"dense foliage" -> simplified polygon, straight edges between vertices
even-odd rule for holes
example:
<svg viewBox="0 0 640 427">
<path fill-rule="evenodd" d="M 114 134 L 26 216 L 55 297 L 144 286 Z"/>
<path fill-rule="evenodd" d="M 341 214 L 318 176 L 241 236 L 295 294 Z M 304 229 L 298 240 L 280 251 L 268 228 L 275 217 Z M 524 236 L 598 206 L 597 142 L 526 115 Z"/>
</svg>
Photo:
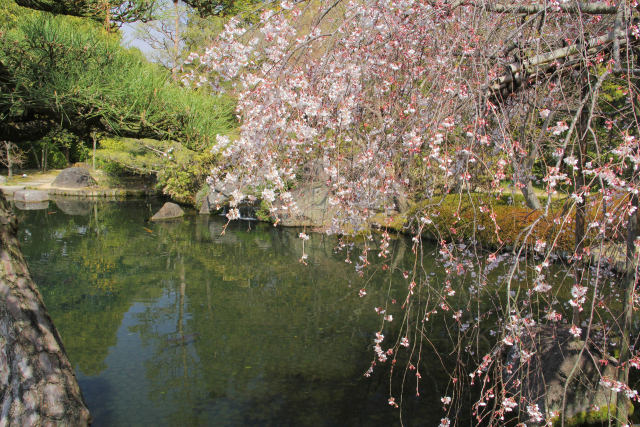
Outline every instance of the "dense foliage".
<svg viewBox="0 0 640 427">
<path fill-rule="evenodd" d="M 132 22 L 140 20 L 147 20 L 151 18 L 156 0 L 72 0 L 15 0 L 19 5 L 37 10 L 58 14 L 85 17 L 100 21 L 114 21 L 117 23 Z"/>
<path fill-rule="evenodd" d="M 171 84 L 168 73 L 145 60 L 137 51 L 121 49 L 118 37 L 106 34 L 89 23 L 68 18 L 39 14 L 21 18 L 18 24 L 6 32 L 2 40 L 0 61 L 11 73 L 0 100 L 2 113 L 17 123 L 38 116 L 56 121 L 80 134 L 87 134 L 90 129 L 97 128 L 113 133 L 140 137 L 179 138 L 187 145 L 194 148 L 206 146 L 210 137 L 229 128 L 233 123 L 230 113 L 233 104 L 228 100 L 198 94 Z"/>
<path fill-rule="evenodd" d="M 70 163 L 87 160 L 93 140 L 118 136 L 157 139 L 148 154 L 155 157 L 171 148 L 170 140 L 178 140 L 185 149 L 200 152 L 207 151 L 217 133 L 225 134 L 235 127 L 233 112 L 234 102 L 231 98 L 185 88 L 174 82 L 169 72 L 156 64 L 149 63 L 138 50 L 121 48 L 119 34 L 106 32 L 102 26 L 92 20 L 67 16 L 55 16 L 47 13 L 21 8 L 9 1 L 3 0 L 0 6 L 5 13 L 0 24 L 0 115 L 0 140 L 9 141 L 12 150 L 20 152 L 23 165 L 41 169 L 66 167 Z M 194 175 L 182 181 L 162 179 L 161 183 L 171 195 L 182 194 L 181 200 L 186 200 L 196 192 L 204 179 L 201 175 L 196 185 Z M 140 173 L 152 174 L 164 168 L 147 169 L 121 164 L 120 167 Z M 181 165 L 174 157 L 174 162 L 166 165 L 189 169 L 192 159 Z M 129 154 L 125 151 L 120 156 L 125 157 Z M 185 185 L 193 194 L 187 194 Z"/>
</svg>

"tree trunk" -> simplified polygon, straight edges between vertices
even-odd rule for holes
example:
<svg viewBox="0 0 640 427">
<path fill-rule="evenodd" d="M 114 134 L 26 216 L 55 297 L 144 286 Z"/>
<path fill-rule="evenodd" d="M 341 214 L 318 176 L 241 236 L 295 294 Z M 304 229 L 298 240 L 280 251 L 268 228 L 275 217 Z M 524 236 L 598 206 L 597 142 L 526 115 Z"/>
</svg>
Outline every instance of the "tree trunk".
<svg viewBox="0 0 640 427">
<path fill-rule="evenodd" d="M 521 188 L 521 191 L 525 199 L 526 205 L 531 209 L 536 210 L 540 210 L 542 207 L 540 202 L 536 194 L 530 177 L 529 177 Z"/>
<path fill-rule="evenodd" d="M 536 210 L 542 209 L 542 206 L 536 194 L 532 183 L 533 173 L 533 168 L 540 151 L 541 138 L 538 136 L 537 140 L 532 140 L 529 145 L 528 154 L 522 166 L 519 179 L 521 184 L 520 189 L 524 197 L 526 205 L 531 209 Z M 542 126 L 541 135 L 545 134 L 555 114 L 551 111 L 546 118 Z M 524 124 L 520 134 L 525 135 Z"/>
<path fill-rule="evenodd" d="M 17 222 L 4 198 L 0 195 L 0 420 L 0 426 L 47 425 L 66 425 L 81 426 L 90 424 L 90 414 L 84 402 L 71 365 L 67 358 L 61 339 L 44 305 L 41 295 L 30 277 L 27 266 L 20 251 L 17 236 Z"/>
<path fill-rule="evenodd" d="M 46 143 L 44 143 L 42 149 L 42 172 L 46 172 L 47 170 L 48 164 L 47 166 L 48 148 L 48 142 Z"/>
<path fill-rule="evenodd" d="M 95 172 L 96 168 L 96 149 L 97 135 L 94 130 L 94 132 L 91 133 L 93 148 L 92 161 L 92 167 Z"/>
<path fill-rule="evenodd" d="M 175 32 L 173 41 L 174 45 L 174 56 L 172 72 L 172 76 L 174 81 L 178 81 L 178 68 L 180 48 L 179 46 L 180 42 L 180 23 L 179 4 L 179 0 L 173 0 L 174 5 L 175 19 L 174 25 L 175 27 Z"/>
<path fill-rule="evenodd" d="M 32 146 L 30 151 L 31 151 L 34 157 L 37 167 L 37 168 L 39 171 L 41 167 L 40 160 L 34 147 Z"/>
<path fill-rule="evenodd" d="M 111 33 L 111 17 L 110 10 L 111 6 L 108 0 L 104 0 L 102 6 L 104 8 L 105 16 L 104 23 L 104 27 L 107 33 Z"/>
<path fill-rule="evenodd" d="M 575 284 L 582 285 L 585 270 L 584 253 L 584 242 L 586 235 L 586 200 L 588 193 L 585 188 L 585 178 L 583 172 L 586 163 L 588 126 L 591 111 L 587 104 L 583 108 L 579 116 L 577 126 L 577 169 L 574 170 L 575 176 L 575 183 L 574 192 L 581 197 L 581 201 L 576 201 L 575 226 L 575 251 L 574 253 L 577 258 L 575 262 Z M 574 306 L 573 313 L 573 324 L 578 327 L 580 323 L 580 312 L 578 308 Z M 587 82 L 582 91 L 584 97 L 590 88 Z"/>
<path fill-rule="evenodd" d="M 11 142 L 7 141 L 5 141 L 6 150 L 7 160 L 8 178 L 11 178 L 13 175 L 13 168 L 11 152 Z"/>
<path fill-rule="evenodd" d="M 619 362 L 624 365 L 618 370 L 618 381 L 629 384 L 629 360 L 631 355 L 630 346 L 630 337 L 632 333 L 633 323 L 633 305 L 636 281 L 637 261 L 635 243 L 636 238 L 638 235 L 638 220 L 637 215 L 638 199 L 638 195 L 633 195 L 631 199 L 632 207 L 637 209 L 629 216 L 628 223 L 626 249 L 626 262 L 624 286 L 623 312 Z M 628 424 L 628 410 L 631 403 L 624 393 L 618 393 L 617 399 L 616 418 L 616 425 L 623 426 Z"/>
</svg>

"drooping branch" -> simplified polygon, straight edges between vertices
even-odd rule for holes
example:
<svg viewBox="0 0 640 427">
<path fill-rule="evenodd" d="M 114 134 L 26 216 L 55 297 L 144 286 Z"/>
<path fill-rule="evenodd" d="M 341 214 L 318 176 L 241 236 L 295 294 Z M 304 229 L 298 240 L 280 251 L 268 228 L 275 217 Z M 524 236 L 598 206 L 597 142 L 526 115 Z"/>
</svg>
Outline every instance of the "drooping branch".
<svg viewBox="0 0 640 427">
<path fill-rule="evenodd" d="M 83 0 L 73 1 L 75 2 L 44 0 L 15 0 L 16 3 L 21 6 L 33 9 L 47 11 L 56 14 L 62 14 L 74 16 L 87 16 L 91 15 L 91 11 L 90 2 Z"/>
<path fill-rule="evenodd" d="M 155 5 L 155 0 L 128 0 L 124 1 L 116 0 L 44 0 L 14 0 L 18 5 L 32 9 L 45 11 L 55 14 L 59 14 L 82 17 L 86 17 L 100 21 L 123 23 L 141 21 L 147 21 L 151 19 Z"/>
</svg>

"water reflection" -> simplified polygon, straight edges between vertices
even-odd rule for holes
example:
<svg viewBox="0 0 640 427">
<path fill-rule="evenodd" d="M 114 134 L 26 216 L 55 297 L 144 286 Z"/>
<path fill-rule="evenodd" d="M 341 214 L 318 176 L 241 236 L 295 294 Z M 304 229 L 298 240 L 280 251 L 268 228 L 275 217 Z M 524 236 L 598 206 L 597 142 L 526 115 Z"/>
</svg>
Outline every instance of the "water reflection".
<svg viewBox="0 0 640 427">
<path fill-rule="evenodd" d="M 266 224 L 242 222 L 225 227 L 225 221 L 216 217 L 189 215 L 182 220 L 164 223 L 145 222 L 161 204 L 156 201 L 80 204 L 55 201 L 58 209 L 18 212 L 24 253 L 79 376 L 83 393 L 98 425 L 355 425 L 398 424 L 398 411 L 388 407 L 388 370 L 368 379 L 362 377 L 371 360 L 372 338 L 381 321 L 372 308 L 397 292 L 390 275 L 375 277 L 368 282 L 366 299 L 357 297 L 361 282 L 352 265 L 344 263 L 344 255 L 334 254 L 335 239 L 315 234 L 305 245 L 309 265 L 299 264 L 303 244 L 295 230 L 278 229 Z M 444 379 L 426 376 L 421 399 L 408 398 L 403 407 L 406 425 L 438 424 L 441 415 L 436 387 Z M 391 262 L 401 271 L 404 261 L 401 255 Z M 399 241 L 396 253 L 403 254 L 405 241 Z"/>
</svg>

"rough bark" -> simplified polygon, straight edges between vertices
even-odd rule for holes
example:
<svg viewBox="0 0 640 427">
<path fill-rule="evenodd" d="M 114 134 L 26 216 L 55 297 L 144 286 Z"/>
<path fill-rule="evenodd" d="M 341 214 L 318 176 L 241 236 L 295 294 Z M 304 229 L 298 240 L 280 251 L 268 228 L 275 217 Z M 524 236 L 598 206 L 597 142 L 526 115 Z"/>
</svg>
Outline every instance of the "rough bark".
<svg viewBox="0 0 640 427">
<path fill-rule="evenodd" d="M 629 365 L 628 361 L 631 356 L 631 345 L 630 338 L 633 333 L 633 304 L 637 279 L 636 276 L 638 265 L 635 242 L 638 235 L 638 221 L 637 212 L 633 211 L 629 216 L 627 227 L 626 252 L 626 270 L 625 274 L 622 325 L 620 349 L 620 361 L 625 364 L 618 370 L 618 380 L 625 384 L 629 384 Z M 629 400 L 622 392 L 618 397 L 617 404 L 616 425 L 621 426 L 628 425 L 629 408 L 630 404 Z M 632 207 L 637 209 L 638 205 L 638 195 L 633 195 L 631 199 Z"/>
<path fill-rule="evenodd" d="M 588 102 L 581 111 L 577 125 L 577 146 L 576 148 L 578 160 L 577 167 L 574 171 L 575 177 L 575 191 L 581 198 L 575 205 L 575 254 L 577 258 L 575 268 L 575 284 L 582 285 L 585 271 L 584 256 L 584 242 L 586 234 L 586 200 L 589 191 L 585 187 L 585 177 L 583 171 L 586 163 L 585 159 L 587 152 L 587 141 L 588 129 L 591 111 Z M 573 315 L 573 324 L 577 326 L 580 324 L 580 310 L 574 306 Z M 589 96 L 590 84 L 586 83 L 582 91 L 583 97 Z"/>
<path fill-rule="evenodd" d="M 175 19 L 174 23 L 175 31 L 173 39 L 174 47 L 173 45 L 174 53 L 173 51 L 174 56 L 172 70 L 172 76 L 174 81 L 178 82 L 178 76 L 180 57 L 180 15 L 179 4 L 178 0 L 173 0 L 174 6 Z"/>
<path fill-rule="evenodd" d="M 521 62 L 510 63 L 506 68 L 507 72 L 494 80 L 483 89 L 484 95 L 497 102 L 505 99 L 508 95 L 532 84 L 537 76 L 556 73 L 556 61 L 563 61 L 562 69 L 566 71 L 583 64 L 584 57 L 594 55 L 603 50 L 612 49 L 614 42 L 618 49 L 626 45 L 629 37 L 624 31 L 614 31 L 609 34 L 588 39 L 585 43 L 577 43 L 527 58 Z M 635 70 L 631 70 L 635 75 Z"/>
<path fill-rule="evenodd" d="M 0 194 L 0 426 L 40 426 L 57 425 L 80 426 L 90 424 L 90 414 L 84 402 L 72 367 L 67 357 L 60 337 L 44 305 L 41 295 L 32 280 L 20 250 L 16 233 L 17 223 L 4 197 Z"/>
<path fill-rule="evenodd" d="M 606 2 L 596 1 L 598 2 L 570 2 L 558 4 L 556 8 L 563 12 L 575 14 L 616 14 L 618 7 L 612 6 Z M 489 3 L 478 6 L 491 12 L 507 14 L 523 14 L 527 15 L 543 13 L 555 10 L 551 7 L 546 5 L 510 5 Z"/>
</svg>

